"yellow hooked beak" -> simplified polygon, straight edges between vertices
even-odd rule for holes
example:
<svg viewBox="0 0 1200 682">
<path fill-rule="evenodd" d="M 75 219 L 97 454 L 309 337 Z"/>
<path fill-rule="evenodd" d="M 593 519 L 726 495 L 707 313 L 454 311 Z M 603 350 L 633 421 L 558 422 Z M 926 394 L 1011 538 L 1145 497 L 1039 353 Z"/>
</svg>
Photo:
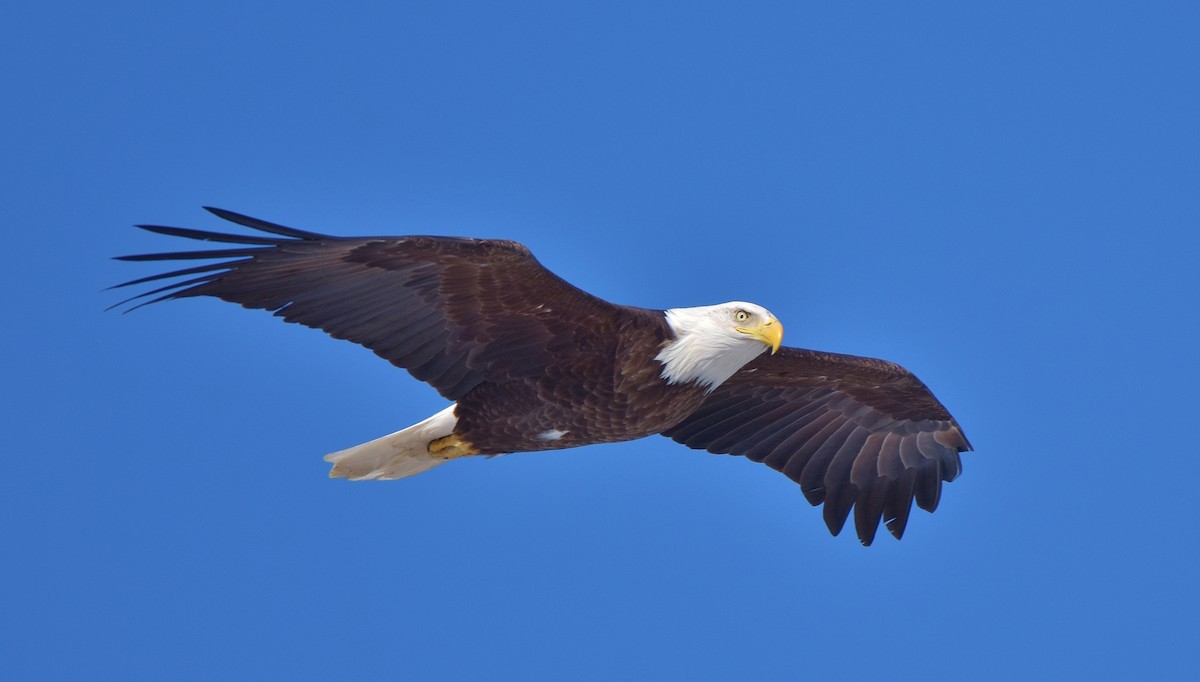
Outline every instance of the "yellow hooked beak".
<svg viewBox="0 0 1200 682">
<path fill-rule="evenodd" d="M 770 348 L 772 354 L 776 354 L 781 345 L 783 334 L 782 324 L 776 318 L 772 317 L 765 323 L 751 327 L 736 327 L 737 331 L 753 336 L 760 340 Z"/>
</svg>

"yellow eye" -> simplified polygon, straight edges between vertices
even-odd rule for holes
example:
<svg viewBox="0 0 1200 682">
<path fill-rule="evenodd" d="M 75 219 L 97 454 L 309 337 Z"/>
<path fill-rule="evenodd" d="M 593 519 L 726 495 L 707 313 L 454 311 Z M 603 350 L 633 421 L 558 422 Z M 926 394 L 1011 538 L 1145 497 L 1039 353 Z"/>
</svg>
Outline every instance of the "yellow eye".
<svg viewBox="0 0 1200 682">
<path fill-rule="evenodd" d="M 735 320 L 739 322 L 744 322 L 748 320 L 750 316 L 748 312 L 744 310 L 737 310 L 735 313 Z"/>
</svg>

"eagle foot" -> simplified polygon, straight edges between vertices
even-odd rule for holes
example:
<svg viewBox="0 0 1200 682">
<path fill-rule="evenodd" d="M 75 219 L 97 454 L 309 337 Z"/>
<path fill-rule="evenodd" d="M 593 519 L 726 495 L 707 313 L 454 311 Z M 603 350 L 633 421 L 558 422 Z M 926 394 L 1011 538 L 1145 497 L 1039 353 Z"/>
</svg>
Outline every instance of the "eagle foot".
<svg viewBox="0 0 1200 682">
<path fill-rule="evenodd" d="M 435 458 L 446 460 L 463 457 L 483 454 L 469 443 L 455 434 L 433 440 L 428 444 L 428 453 Z"/>
</svg>

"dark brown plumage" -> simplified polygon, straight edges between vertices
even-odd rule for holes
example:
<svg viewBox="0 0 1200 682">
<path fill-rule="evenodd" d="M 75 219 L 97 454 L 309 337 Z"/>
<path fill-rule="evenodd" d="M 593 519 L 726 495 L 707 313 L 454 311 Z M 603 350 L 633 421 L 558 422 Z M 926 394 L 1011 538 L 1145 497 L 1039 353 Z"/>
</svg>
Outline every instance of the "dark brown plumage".
<svg viewBox="0 0 1200 682">
<path fill-rule="evenodd" d="M 662 433 L 685 445 L 715 453 L 737 454 L 764 463 L 800 484 L 805 497 L 815 506 L 824 502 L 824 516 L 831 533 L 838 535 L 853 504 L 857 534 L 864 544 L 870 545 L 882 516 L 894 537 L 902 537 L 914 496 L 919 507 L 931 512 L 938 506 L 942 481 L 952 481 L 961 473 L 960 452 L 972 449 L 956 422 L 921 381 L 901 366 L 880 360 L 784 347 L 776 356 L 760 356 L 715 390 L 694 413 Z"/>
<path fill-rule="evenodd" d="M 666 383 L 658 353 L 675 339 L 663 312 L 611 304 L 576 288 L 544 268 L 523 245 L 509 241 L 432 237 L 339 238 L 293 229 L 218 209 L 208 209 L 219 217 L 275 236 L 241 236 L 162 226 L 139 226 L 161 234 L 238 245 L 231 249 L 127 256 L 123 260 L 223 259 L 218 262 L 133 280 L 119 287 L 184 276 L 190 277 L 121 302 L 159 295 L 140 305 L 173 298 L 212 296 L 248 307 L 274 311 L 275 315 L 363 345 L 457 403 L 455 432 L 482 454 L 555 449 L 662 434 L 695 449 L 742 455 L 767 464 L 798 482 L 811 504 L 825 504 L 825 520 L 835 536 L 853 508 L 859 540 L 870 545 L 881 518 L 897 539 L 904 533 L 912 500 L 929 512 L 937 507 L 942 481 L 952 481 L 960 471 L 959 453 L 971 447 L 952 417 L 917 378 L 897 365 L 883 361 L 789 348 L 753 360 L 711 392 L 695 382 Z"/>
</svg>

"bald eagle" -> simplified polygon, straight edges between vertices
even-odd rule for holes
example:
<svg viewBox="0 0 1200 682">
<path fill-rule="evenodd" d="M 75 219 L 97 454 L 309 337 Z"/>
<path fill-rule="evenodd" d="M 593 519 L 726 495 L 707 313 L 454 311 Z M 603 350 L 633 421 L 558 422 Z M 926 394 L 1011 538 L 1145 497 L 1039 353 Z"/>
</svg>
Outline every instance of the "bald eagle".
<svg viewBox="0 0 1200 682">
<path fill-rule="evenodd" d="M 184 277 L 116 304 L 140 301 L 126 310 L 169 299 L 206 295 L 260 310 L 361 345 L 435 388 L 452 405 L 411 427 L 325 457 L 333 465 L 330 475 L 355 480 L 404 478 L 459 457 L 559 449 L 663 435 L 691 448 L 740 455 L 778 470 L 796 482 L 811 505 L 824 504 L 823 519 L 836 536 L 852 511 L 859 541 L 871 545 L 881 520 L 898 540 L 904 533 L 913 501 L 931 513 L 938 505 L 942 485 L 961 473 L 960 452 L 972 449 L 958 424 L 922 382 L 901 366 L 881 360 L 781 346 L 783 325 L 763 307 L 745 301 L 662 311 L 615 305 L 574 287 L 542 266 L 525 246 L 512 241 L 424 236 L 345 238 L 304 231 L 209 207 L 216 216 L 262 233 L 239 235 L 152 225 L 137 226 L 158 234 L 237 245 L 226 249 L 123 256 L 126 261 L 220 259 L 214 262 L 132 280 L 117 287 Z"/>
</svg>

